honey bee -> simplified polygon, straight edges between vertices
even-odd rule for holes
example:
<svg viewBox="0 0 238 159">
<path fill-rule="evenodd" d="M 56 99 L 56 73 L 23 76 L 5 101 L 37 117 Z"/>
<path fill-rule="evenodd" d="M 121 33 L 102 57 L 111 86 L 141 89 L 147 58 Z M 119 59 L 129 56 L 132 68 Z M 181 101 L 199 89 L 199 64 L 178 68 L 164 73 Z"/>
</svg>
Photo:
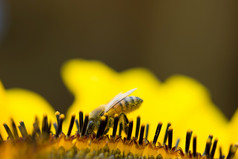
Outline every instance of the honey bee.
<svg viewBox="0 0 238 159">
<path fill-rule="evenodd" d="M 89 115 L 89 120 L 87 128 L 87 134 L 91 134 L 95 130 L 97 130 L 100 124 L 100 120 L 102 116 L 104 116 L 105 112 L 108 116 L 108 120 L 109 118 L 107 125 L 107 130 L 108 132 L 109 128 L 113 126 L 113 118 L 116 113 L 117 115 L 125 117 L 122 119 L 127 121 L 121 123 L 124 123 L 124 125 L 128 123 L 128 119 L 126 117 L 124 113 L 129 113 L 139 108 L 139 107 L 143 101 L 141 98 L 134 96 L 129 96 L 130 94 L 136 90 L 136 87 L 135 89 L 129 90 L 129 91 L 125 93 L 121 93 L 116 96 L 108 103 L 104 105 L 102 105 L 92 111 Z"/>
</svg>

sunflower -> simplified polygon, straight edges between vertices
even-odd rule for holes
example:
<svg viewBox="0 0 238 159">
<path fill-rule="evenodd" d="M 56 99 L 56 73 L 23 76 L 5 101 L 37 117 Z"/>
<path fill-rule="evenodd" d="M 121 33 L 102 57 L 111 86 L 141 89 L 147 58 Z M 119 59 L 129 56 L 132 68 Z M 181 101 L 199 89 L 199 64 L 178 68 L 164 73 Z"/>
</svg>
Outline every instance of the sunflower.
<svg viewBox="0 0 238 159">
<path fill-rule="evenodd" d="M 0 139 L 0 156 L 7 158 L 43 158 L 47 157 L 56 158 L 146 158 L 211 158 L 220 156 L 222 158 L 225 153 L 229 159 L 235 156 L 235 152 L 237 148 L 238 132 L 238 110 L 230 121 L 221 113 L 211 101 L 209 93 L 203 85 L 191 78 L 179 75 L 172 76 L 164 82 L 159 81 L 151 72 L 143 68 L 135 68 L 118 73 L 104 64 L 98 61 L 88 61 L 80 59 L 75 59 L 65 63 L 62 68 L 62 73 L 63 81 L 74 96 L 75 99 L 65 116 L 56 111 L 41 97 L 37 94 L 33 92 L 21 89 L 13 89 L 5 90 L 1 82 L 0 85 L 0 104 L 1 108 L 0 117 L 0 122 L 4 125 L 0 129 L 1 134 Z M 129 120 L 127 125 L 128 130 L 124 132 L 123 127 L 119 119 L 120 114 L 113 115 L 114 125 L 109 131 L 105 131 L 109 118 L 106 114 L 99 119 L 99 129 L 91 134 L 87 134 L 86 131 L 89 118 L 88 114 L 99 106 L 105 104 L 120 92 L 125 92 L 134 88 L 138 89 L 130 95 L 140 97 L 144 101 L 140 108 L 126 115 Z M 17 129 L 15 121 L 20 122 Z"/>
</svg>

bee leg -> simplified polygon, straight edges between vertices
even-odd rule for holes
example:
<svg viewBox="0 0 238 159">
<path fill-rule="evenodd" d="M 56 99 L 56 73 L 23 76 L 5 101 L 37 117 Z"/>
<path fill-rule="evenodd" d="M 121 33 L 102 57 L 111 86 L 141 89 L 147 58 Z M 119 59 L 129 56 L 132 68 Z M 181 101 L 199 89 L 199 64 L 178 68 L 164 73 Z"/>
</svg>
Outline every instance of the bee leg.
<svg viewBox="0 0 238 159">
<path fill-rule="evenodd" d="M 109 127 L 107 127 L 106 129 L 105 127 L 104 134 L 107 134 L 109 130 Z"/>
<path fill-rule="evenodd" d="M 105 133 L 106 135 L 111 127 L 113 128 L 114 120 L 113 118 L 109 118 L 108 121 L 107 125 L 104 131 L 104 135 Z"/>
<path fill-rule="evenodd" d="M 114 123 L 114 118 L 109 118 L 108 123 L 108 127 L 111 128 L 112 127 L 113 129 Z"/>
<path fill-rule="evenodd" d="M 126 113 L 121 113 L 119 116 L 119 123 L 122 123 L 124 132 L 127 134 L 129 130 L 129 121 L 126 115 L 124 114 Z"/>
</svg>

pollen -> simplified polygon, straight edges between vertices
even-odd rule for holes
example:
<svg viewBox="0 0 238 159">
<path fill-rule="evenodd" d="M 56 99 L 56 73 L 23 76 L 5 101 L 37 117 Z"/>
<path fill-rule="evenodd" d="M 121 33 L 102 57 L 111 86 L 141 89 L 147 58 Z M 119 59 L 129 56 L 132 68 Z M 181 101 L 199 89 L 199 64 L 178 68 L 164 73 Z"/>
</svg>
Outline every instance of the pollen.
<svg viewBox="0 0 238 159">
<path fill-rule="evenodd" d="M 60 158 L 70 159 L 85 158 L 107 158 L 111 159 L 118 158 L 138 158 L 177 159 L 213 159 L 217 148 L 218 140 L 217 138 L 213 140 L 213 136 L 209 135 L 205 145 L 203 153 L 197 151 L 197 135 L 193 135 L 192 129 L 187 131 L 186 135 L 185 150 L 178 146 L 180 139 L 175 140 L 176 145 L 173 145 L 173 135 L 175 131 L 170 122 L 166 126 L 166 131 L 162 141 L 163 143 L 157 142 L 163 125 L 160 121 L 156 128 L 154 135 L 153 141 L 148 140 L 149 124 L 141 124 L 141 118 L 138 116 L 135 123 L 132 119 L 125 127 L 119 119 L 119 115 L 115 114 L 113 118 L 114 123 L 112 127 L 111 126 L 112 131 L 107 131 L 108 114 L 106 114 L 99 120 L 100 124 L 97 130 L 91 134 L 87 134 L 88 117 L 87 113 L 84 117 L 82 110 L 80 111 L 78 117 L 73 114 L 70 121 L 67 132 L 63 132 L 62 129 L 65 116 L 59 112 L 55 112 L 56 122 L 53 123 L 54 130 L 51 128 L 52 124 L 48 119 L 47 115 L 44 115 L 40 125 L 39 119 L 36 117 L 33 126 L 33 131 L 28 133 L 24 121 L 20 121 L 18 128 L 12 118 L 11 121 L 11 125 L 3 124 L 3 126 L 8 135 L 7 139 L 3 139 L 0 133 L 0 158 L 31 158 L 35 159 L 42 158 L 49 158 L 53 159 Z M 222 152 L 222 148 L 219 146 L 219 154 L 216 155 L 221 159 L 225 158 L 230 159 L 234 158 L 238 147 L 237 143 L 230 146 L 229 152 L 226 156 Z M 77 130 L 76 132 L 72 132 L 74 126 L 76 126 Z M 133 136 L 133 124 L 135 127 L 135 133 Z"/>
</svg>

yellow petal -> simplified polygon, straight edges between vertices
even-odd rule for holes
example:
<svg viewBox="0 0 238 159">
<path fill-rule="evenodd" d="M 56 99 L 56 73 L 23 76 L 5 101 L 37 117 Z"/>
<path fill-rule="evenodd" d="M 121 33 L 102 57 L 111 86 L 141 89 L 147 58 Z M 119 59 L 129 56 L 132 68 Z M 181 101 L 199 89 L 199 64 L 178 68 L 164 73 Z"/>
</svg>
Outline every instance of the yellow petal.
<svg viewBox="0 0 238 159">
<path fill-rule="evenodd" d="M 238 110 L 237 108 L 229 124 L 229 128 L 231 136 L 230 134 L 229 138 L 230 144 L 238 144 L 238 134 L 237 136 L 238 132 Z M 238 154 L 236 151 L 236 158 L 238 158 Z"/>
<path fill-rule="evenodd" d="M 238 134 L 238 110 L 237 108 L 230 122 L 229 127 L 232 134 Z M 233 135 L 235 136 L 231 136 L 234 141 L 238 141 L 238 135 Z"/>
<path fill-rule="evenodd" d="M 54 111 L 53 109 L 47 101 L 37 94 L 33 92 L 27 90 L 19 89 L 12 89 L 4 90 L 4 89 L 1 83 L 0 84 L 0 99 L 2 99 L 0 105 L 0 110 L 1 108 L 0 115 L 0 124 L 7 123 L 11 127 L 10 120 L 12 117 L 16 123 L 17 127 L 18 126 L 20 121 L 24 121 L 25 124 L 28 131 L 31 132 L 33 127 L 33 122 L 35 118 L 35 116 L 37 116 L 41 119 L 43 116 L 43 114 L 47 114 L 49 116 L 49 120 L 53 121 L 54 117 Z M 4 138 L 6 139 L 7 136 L 5 130 L 3 130 L 3 126 L 1 126 L 0 131 Z"/>
<path fill-rule="evenodd" d="M 108 98 L 108 93 L 111 94 L 112 92 L 111 85 L 106 84 L 109 83 L 116 84 L 117 82 L 116 78 L 117 74 L 112 70 L 101 63 L 96 61 L 91 61 L 90 63 L 82 60 L 73 60 L 71 61 L 66 63 L 62 69 L 62 73 L 63 79 L 65 83 L 70 90 L 75 96 L 74 107 L 71 107 L 68 112 L 79 112 L 77 111 L 82 110 L 85 112 L 89 112 L 99 104 L 104 104 L 105 99 L 110 99 L 110 95 Z M 81 106 L 79 109 L 79 105 Z"/>
</svg>

